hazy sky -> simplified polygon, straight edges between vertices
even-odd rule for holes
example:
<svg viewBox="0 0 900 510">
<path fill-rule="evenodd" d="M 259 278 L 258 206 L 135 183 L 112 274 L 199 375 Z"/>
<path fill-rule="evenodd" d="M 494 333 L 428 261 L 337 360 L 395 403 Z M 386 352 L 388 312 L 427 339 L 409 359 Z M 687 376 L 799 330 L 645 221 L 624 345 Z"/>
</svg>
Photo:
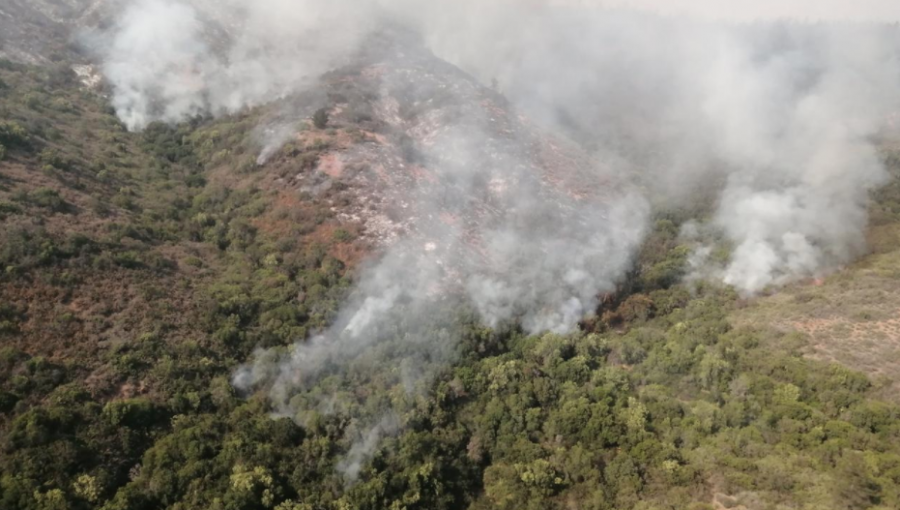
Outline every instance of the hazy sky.
<svg viewBox="0 0 900 510">
<path fill-rule="evenodd" d="M 575 0 L 576 3 L 634 7 L 669 13 L 688 13 L 707 17 L 746 20 L 780 18 L 794 18 L 808 20 L 837 20 L 900 21 L 900 1 L 896 0 L 604 0 Z"/>
</svg>

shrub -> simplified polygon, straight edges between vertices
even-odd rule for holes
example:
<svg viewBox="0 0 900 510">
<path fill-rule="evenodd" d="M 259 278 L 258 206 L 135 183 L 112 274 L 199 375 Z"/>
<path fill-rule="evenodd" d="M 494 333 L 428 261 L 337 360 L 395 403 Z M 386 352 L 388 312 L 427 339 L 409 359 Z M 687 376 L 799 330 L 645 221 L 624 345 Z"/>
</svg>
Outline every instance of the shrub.
<svg viewBox="0 0 900 510">
<path fill-rule="evenodd" d="M 23 99 L 23 103 L 29 108 L 36 110 L 38 110 L 45 101 L 46 101 L 43 95 L 34 92 L 30 92 L 25 95 Z"/>
<path fill-rule="evenodd" d="M 336 242 L 344 243 L 349 242 L 353 240 L 353 235 L 347 230 L 343 228 L 338 228 L 333 232 L 333 237 Z"/>
<path fill-rule="evenodd" d="M 152 424 L 157 417 L 158 411 L 155 405 L 147 399 L 139 398 L 121 401 L 113 401 L 106 404 L 103 409 L 102 413 L 104 418 L 112 425 L 116 426 L 123 425 L 135 428 L 146 427 Z"/>
<path fill-rule="evenodd" d="M 313 120 L 314 125 L 316 128 L 321 130 L 326 128 L 330 119 L 328 112 L 326 108 L 321 108 L 314 113 Z"/>
<path fill-rule="evenodd" d="M 134 210 L 137 206 L 132 197 L 127 194 L 119 193 L 114 196 L 111 201 L 113 205 L 120 208 L 128 210 Z"/>
<path fill-rule="evenodd" d="M 4 201 L 0 201 L 0 220 L 4 219 L 8 216 L 22 213 L 22 209 L 18 206 L 12 203 Z"/>
<path fill-rule="evenodd" d="M 7 413 L 14 409 L 16 404 L 20 400 L 17 396 L 11 393 L 0 391 L 0 413 Z"/>
<path fill-rule="evenodd" d="M 622 305 L 620 305 L 617 311 L 622 320 L 627 322 L 644 321 L 651 317 L 654 306 L 652 299 L 643 294 L 634 294 L 627 299 Z"/>
<path fill-rule="evenodd" d="M 113 259 L 114 263 L 119 266 L 128 269 L 137 269 L 143 267 L 144 265 L 138 253 L 134 251 L 126 251 L 115 255 Z"/>
<path fill-rule="evenodd" d="M 20 125 L 13 121 L 2 121 L 0 124 L 0 144 L 2 144 L 9 148 L 20 146 L 24 146 L 28 141 L 28 132 Z"/>
<path fill-rule="evenodd" d="M 61 212 L 65 210 L 68 204 L 64 201 L 57 191 L 53 189 L 45 187 L 41 187 L 34 190 L 27 195 L 27 201 L 32 204 L 41 207 L 43 207 L 55 212 Z"/>
<path fill-rule="evenodd" d="M 39 160 L 46 165 L 59 170 L 68 170 L 71 166 L 71 161 L 67 158 L 60 154 L 56 149 L 47 148 L 42 150 L 39 156 Z"/>
<path fill-rule="evenodd" d="M 64 98 L 54 98 L 51 103 L 52 108 L 57 111 L 65 113 L 73 112 L 74 108 L 71 102 Z"/>
</svg>

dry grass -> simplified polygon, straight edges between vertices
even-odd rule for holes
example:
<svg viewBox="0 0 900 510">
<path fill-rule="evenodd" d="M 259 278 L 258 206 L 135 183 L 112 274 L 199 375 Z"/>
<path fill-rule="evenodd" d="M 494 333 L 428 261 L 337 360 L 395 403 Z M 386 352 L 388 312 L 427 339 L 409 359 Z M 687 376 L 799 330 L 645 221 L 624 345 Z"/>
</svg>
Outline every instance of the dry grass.
<svg viewBox="0 0 900 510">
<path fill-rule="evenodd" d="M 733 322 L 738 325 L 771 327 L 784 332 L 801 332 L 809 338 L 808 355 L 813 358 L 842 364 L 870 375 L 884 394 L 894 396 L 900 388 L 900 241 L 900 225 L 895 224 L 874 228 L 870 234 L 871 255 L 821 281 L 799 283 L 786 287 L 776 294 L 756 299 L 733 314 Z"/>
</svg>

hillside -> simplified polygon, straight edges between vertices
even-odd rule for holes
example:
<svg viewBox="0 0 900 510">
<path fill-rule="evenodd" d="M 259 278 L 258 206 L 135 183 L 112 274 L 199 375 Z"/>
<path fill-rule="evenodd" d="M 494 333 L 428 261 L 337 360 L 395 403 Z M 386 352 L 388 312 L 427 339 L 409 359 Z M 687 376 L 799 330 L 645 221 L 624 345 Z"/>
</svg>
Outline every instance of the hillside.
<svg viewBox="0 0 900 510">
<path fill-rule="evenodd" d="M 872 198 L 871 255 L 819 282 L 796 283 L 747 300 L 720 284 L 685 282 L 690 249 L 679 235 L 682 225 L 713 207 L 701 189 L 690 208 L 659 207 L 631 270 L 574 333 L 530 335 L 516 320 L 485 327 L 471 304 L 448 298 L 427 318 L 402 299 L 395 306 L 401 322 L 384 328 L 384 340 L 342 369 L 326 364 L 323 377 L 288 398 L 293 415 L 274 408 L 265 389 L 243 394 L 231 384 L 236 369 L 248 360 L 292 352 L 335 322 L 363 268 L 403 240 L 442 259 L 494 269 L 489 247 L 494 226 L 519 222 L 533 236 L 572 236 L 528 220 L 549 215 L 571 225 L 606 218 L 605 204 L 629 191 L 625 180 L 604 168 L 578 146 L 529 122 L 505 98 L 396 32 L 379 33 L 351 62 L 322 76 L 314 89 L 235 114 L 128 132 L 111 110 L 103 90 L 84 87 L 66 61 L 39 65 L 0 61 L 0 508 L 9 510 L 370 509 L 887 509 L 900 507 L 900 409 L 896 401 L 900 253 L 900 160 L 884 142 L 893 181 Z M 360 454 L 358 437 L 390 413 L 391 430 Z M 470 140 L 462 162 L 435 149 L 442 138 Z M 521 214 L 509 205 L 520 195 L 541 197 L 540 210 Z M 452 297 L 459 289 L 450 263 L 436 294 Z M 455 163 L 471 171 L 470 188 L 440 169 Z M 464 242 L 443 247 L 434 238 L 450 229 Z M 449 364 L 426 348 L 426 344 L 447 345 Z M 408 373 L 434 373 L 417 381 L 426 388 L 408 388 Z"/>
<path fill-rule="evenodd" d="M 69 59 L 78 53 L 71 43 L 79 36 L 79 30 L 97 22 L 103 17 L 104 9 L 109 4 L 104 0 L 9 0 L 0 5 L 0 57 L 37 64 L 42 64 Z"/>
</svg>

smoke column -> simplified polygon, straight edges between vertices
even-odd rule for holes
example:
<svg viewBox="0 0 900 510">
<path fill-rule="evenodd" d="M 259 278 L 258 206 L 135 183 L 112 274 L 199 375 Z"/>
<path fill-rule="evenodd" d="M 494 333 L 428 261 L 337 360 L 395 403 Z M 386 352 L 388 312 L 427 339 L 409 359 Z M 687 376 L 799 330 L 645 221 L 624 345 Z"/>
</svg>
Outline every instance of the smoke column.
<svg viewBox="0 0 900 510">
<path fill-rule="evenodd" d="M 374 14 L 368 3 L 354 0 L 224 0 L 220 2 L 165 0 L 135 0 L 128 2 L 112 29 L 93 43 L 103 60 L 102 71 L 114 89 L 113 104 L 128 129 L 139 130 L 152 121 L 176 122 L 200 113 L 225 114 L 269 102 L 310 86 L 323 73 L 354 49 L 370 27 Z"/>
</svg>

